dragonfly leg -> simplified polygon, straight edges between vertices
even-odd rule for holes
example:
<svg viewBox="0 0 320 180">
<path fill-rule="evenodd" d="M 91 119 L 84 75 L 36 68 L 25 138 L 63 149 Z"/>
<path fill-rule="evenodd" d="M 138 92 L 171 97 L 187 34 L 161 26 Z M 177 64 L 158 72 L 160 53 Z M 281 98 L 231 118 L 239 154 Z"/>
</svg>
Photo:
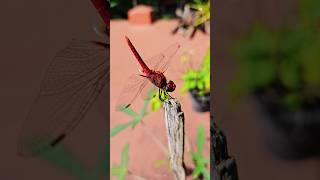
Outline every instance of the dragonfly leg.
<svg viewBox="0 0 320 180">
<path fill-rule="evenodd" d="M 172 98 L 168 92 L 166 91 L 165 90 L 165 94 L 166 98 L 169 98 L 167 97 Z"/>
<path fill-rule="evenodd" d="M 159 90 L 159 98 L 161 101 L 165 101 L 165 100 L 169 98 L 167 97 L 171 97 L 166 90 L 160 89 Z"/>
<path fill-rule="evenodd" d="M 159 89 L 159 99 L 162 101 L 166 100 L 166 96 L 164 91 L 161 89 Z M 164 94 L 165 97 L 164 98 L 162 97 Z"/>
</svg>

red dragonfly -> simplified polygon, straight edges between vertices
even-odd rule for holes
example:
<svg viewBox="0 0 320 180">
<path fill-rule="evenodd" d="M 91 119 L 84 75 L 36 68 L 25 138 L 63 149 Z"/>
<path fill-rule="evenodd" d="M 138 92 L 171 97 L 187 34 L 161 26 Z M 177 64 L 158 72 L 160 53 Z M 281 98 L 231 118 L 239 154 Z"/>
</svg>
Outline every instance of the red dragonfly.
<svg viewBox="0 0 320 180">
<path fill-rule="evenodd" d="M 109 45 L 106 41 L 105 37 L 103 42 L 96 42 L 77 40 L 73 39 L 66 48 L 57 53 L 48 67 L 44 78 L 41 85 L 40 91 L 32 106 L 24 123 L 20 134 L 18 147 L 19 155 L 26 156 L 30 156 L 37 155 L 46 151 L 60 143 L 63 140 L 75 129 L 91 107 L 104 88 L 108 80 L 109 72 L 108 61 Z M 109 18 L 107 10 L 109 6 L 107 0 L 91 0 L 104 19 L 106 30 L 103 32 L 106 38 L 108 36 Z"/>
<path fill-rule="evenodd" d="M 152 88 L 158 87 L 159 93 L 159 99 L 164 100 L 161 95 L 164 93 L 165 97 L 171 96 L 167 93 L 175 90 L 176 86 L 174 82 L 170 80 L 168 82 L 164 74 L 164 73 L 168 67 L 170 61 L 174 55 L 180 47 L 178 43 L 172 45 L 168 48 L 164 52 L 144 61 L 139 54 L 134 46 L 131 42 L 128 37 L 125 37 L 128 45 L 140 66 L 139 70 L 141 74 L 137 75 L 133 75 L 129 78 L 128 82 L 121 92 L 119 100 L 117 104 L 117 108 L 127 108 L 132 105 L 133 101 L 141 94 L 142 94 L 144 98 L 146 94 L 150 92 L 150 88 L 147 88 L 148 84 Z"/>
</svg>

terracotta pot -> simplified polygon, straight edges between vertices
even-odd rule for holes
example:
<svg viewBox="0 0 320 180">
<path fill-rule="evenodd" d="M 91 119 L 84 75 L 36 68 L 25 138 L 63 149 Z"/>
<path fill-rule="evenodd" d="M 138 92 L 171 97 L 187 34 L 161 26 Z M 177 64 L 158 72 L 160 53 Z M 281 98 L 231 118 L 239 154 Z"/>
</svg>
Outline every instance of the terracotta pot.
<svg viewBox="0 0 320 180">
<path fill-rule="evenodd" d="M 320 155 L 320 143 L 319 139 L 320 135 L 320 103 L 311 107 L 305 108 L 295 111 L 290 111 L 275 105 L 277 99 L 271 98 L 265 95 L 261 94 L 256 94 L 255 97 L 258 103 L 258 106 L 266 118 L 261 118 L 262 129 L 263 129 L 267 144 L 267 147 L 277 156 L 281 158 L 288 159 L 297 160 Z"/>
<path fill-rule="evenodd" d="M 195 110 L 199 112 L 203 112 L 210 111 L 210 93 L 208 93 L 202 96 L 198 96 L 198 90 L 193 90 L 189 91 L 189 93 L 191 97 L 192 105 Z"/>
</svg>

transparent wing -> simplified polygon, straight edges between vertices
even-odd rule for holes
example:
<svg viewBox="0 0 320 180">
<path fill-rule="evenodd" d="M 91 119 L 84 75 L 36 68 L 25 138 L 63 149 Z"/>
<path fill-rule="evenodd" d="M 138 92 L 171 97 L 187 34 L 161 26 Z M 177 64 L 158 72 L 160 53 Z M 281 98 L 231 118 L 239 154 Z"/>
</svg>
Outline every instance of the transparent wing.
<svg viewBox="0 0 320 180">
<path fill-rule="evenodd" d="M 121 110 L 121 109 L 130 107 L 134 101 L 144 89 L 148 84 L 151 84 L 148 79 L 139 75 L 131 75 L 127 80 L 125 85 L 120 93 L 116 106 L 116 108 Z"/>
<path fill-rule="evenodd" d="M 105 47 L 97 45 L 96 43 L 83 41 L 79 40 L 73 39 L 65 49 L 57 53 L 54 59 L 51 63 L 48 68 L 44 79 L 41 86 L 41 94 L 48 94 L 61 93 L 64 91 L 74 87 L 78 83 L 91 77 L 95 75 L 99 66 L 106 63 L 106 57 L 108 57 L 108 52 Z"/>
<path fill-rule="evenodd" d="M 160 62 L 162 63 L 159 63 L 159 67 L 158 71 L 163 72 L 165 72 L 167 69 L 173 57 L 176 53 L 180 47 L 181 46 L 177 43 L 176 43 L 174 44 L 173 44 L 167 48 L 164 52 L 164 54 L 165 58 Z"/>
<path fill-rule="evenodd" d="M 108 73 L 106 48 L 101 47 L 96 44 L 75 40 L 73 40 L 66 49 L 58 53 L 47 70 L 46 75 L 42 83 L 40 92 L 37 98 L 33 104 L 24 123 L 20 134 L 18 146 L 19 154 L 23 156 L 30 156 L 39 154 L 56 145 L 64 139 L 79 123 L 100 93 L 105 85 L 108 77 Z"/>
<path fill-rule="evenodd" d="M 144 61 L 148 67 L 152 70 L 155 70 L 159 68 L 159 66 L 165 57 L 161 52 L 160 54 L 158 54 L 152 57 L 145 60 Z M 141 69 L 139 70 L 142 71 L 141 66 L 137 66 Z"/>
<path fill-rule="evenodd" d="M 165 50 L 161 53 L 157 55 L 145 60 L 145 62 L 150 69 L 162 72 L 165 72 L 169 65 L 172 58 L 176 53 L 180 47 L 181 46 L 177 43 L 170 45 L 166 50 Z"/>
<path fill-rule="evenodd" d="M 143 88 L 141 94 L 140 92 L 140 96 L 143 100 L 152 99 L 152 95 L 154 95 L 149 93 L 154 92 L 152 93 L 157 92 L 158 89 L 159 88 L 154 85 L 148 80 L 148 81 L 145 87 Z"/>
</svg>

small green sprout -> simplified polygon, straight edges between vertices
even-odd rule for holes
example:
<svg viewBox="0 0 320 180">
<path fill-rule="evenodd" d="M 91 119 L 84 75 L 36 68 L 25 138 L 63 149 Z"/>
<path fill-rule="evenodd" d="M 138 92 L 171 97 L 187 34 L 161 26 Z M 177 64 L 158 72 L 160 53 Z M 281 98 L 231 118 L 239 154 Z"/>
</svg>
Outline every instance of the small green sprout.
<svg viewBox="0 0 320 180">
<path fill-rule="evenodd" d="M 129 127 L 134 128 L 135 128 L 136 125 L 141 122 L 141 120 L 145 117 L 147 113 L 147 109 L 148 105 L 150 102 L 151 98 L 146 98 L 144 102 L 144 104 L 140 112 L 140 114 L 137 113 L 131 108 L 130 107 L 122 109 L 121 111 L 130 116 L 131 118 L 132 116 L 132 120 L 126 123 L 117 125 L 111 129 L 110 133 L 110 137 L 112 137 L 116 135 L 122 131 Z"/>
<path fill-rule="evenodd" d="M 206 167 L 209 162 L 210 162 L 209 158 L 206 158 L 206 160 L 203 156 L 203 152 L 205 141 L 205 130 L 203 126 L 201 126 L 198 128 L 197 139 L 197 151 L 195 152 L 191 152 L 191 156 L 193 161 L 195 165 L 195 167 L 192 173 L 192 178 L 194 179 L 198 178 L 202 176 L 207 180 L 211 179 L 210 178 L 210 174 L 207 169 Z"/>
<path fill-rule="evenodd" d="M 129 159 L 129 146 L 130 145 L 126 144 L 122 151 L 121 156 L 121 161 L 120 165 L 113 165 L 111 168 L 111 176 L 118 178 L 116 179 L 119 180 L 125 180 L 126 177 L 128 173 Z"/>
</svg>

